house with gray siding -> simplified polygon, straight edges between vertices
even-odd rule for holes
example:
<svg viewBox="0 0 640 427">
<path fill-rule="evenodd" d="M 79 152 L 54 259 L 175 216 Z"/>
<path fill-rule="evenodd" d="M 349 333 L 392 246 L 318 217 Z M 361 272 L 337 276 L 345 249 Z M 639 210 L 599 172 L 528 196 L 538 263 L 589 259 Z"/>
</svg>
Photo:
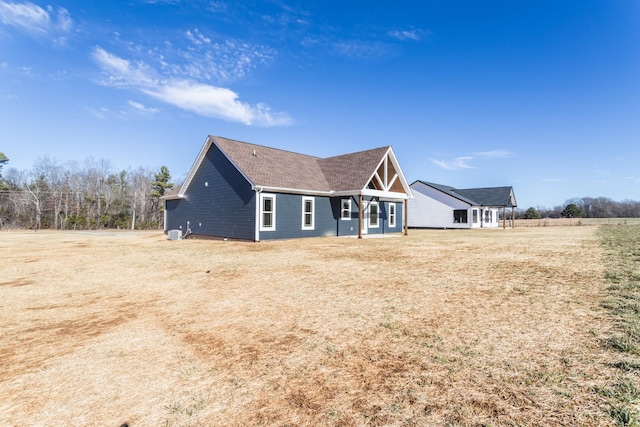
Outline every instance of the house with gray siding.
<svg viewBox="0 0 640 427">
<path fill-rule="evenodd" d="M 238 239 L 258 241 L 263 240 L 324 236 L 361 236 L 369 234 L 407 233 L 407 201 L 412 194 L 392 148 L 388 146 L 327 158 L 321 158 L 210 135 L 206 140 L 183 184 L 163 197 L 165 212 L 165 232 L 178 229 L 181 235 Z"/>
<path fill-rule="evenodd" d="M 500 226 L 499 214 L 502 209 L 502 226 L 506 227 L 508 214 L 506 209 L 511 206 L 511 226 L 513 226 L 514 208 L 517 206 L 513 188 L 511 186 L 459 189 L 449 186 L 418 180 L 410 185 L 413 197 L 409 202 L 409 227 L 414 228 L 496 228 Z"/>
</svg>

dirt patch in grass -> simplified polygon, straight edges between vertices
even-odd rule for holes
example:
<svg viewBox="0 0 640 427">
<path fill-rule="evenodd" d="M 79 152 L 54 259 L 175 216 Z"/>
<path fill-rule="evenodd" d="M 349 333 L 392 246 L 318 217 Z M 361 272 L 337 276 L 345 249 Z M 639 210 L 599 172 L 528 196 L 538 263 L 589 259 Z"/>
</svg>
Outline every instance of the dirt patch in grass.
<svg viewBox="0 0 640 427">
<path fill-rule="evenodd" d="M 159 233 L 1 232 L 0 249 L 5 254 L 0 277 L 0 425 L 137 425 L 143 426 L 231 425 L 307 426 L 514 425 L 613 425 L 607 400 L 600 392 L 617 379 L 615 361 L 601 343 L 614 324 L 602 303 L 607 293 L 597 227 L 535 227 L 503 230 L 411 230 L 409 236 L 386 239 L 321 238 L 256 243 L 204 240 L 169 241 Z"/>
</svg>

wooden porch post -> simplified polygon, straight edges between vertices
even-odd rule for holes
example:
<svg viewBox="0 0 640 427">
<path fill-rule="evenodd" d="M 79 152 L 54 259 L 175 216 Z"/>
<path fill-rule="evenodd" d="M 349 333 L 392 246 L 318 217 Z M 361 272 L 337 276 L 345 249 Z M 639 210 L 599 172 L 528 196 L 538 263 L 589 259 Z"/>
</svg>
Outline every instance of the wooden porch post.
<svg viewBox="0 0 640 427">
<path fill-rule="evenodd" d="M 358 217 L 358 239 L 362 239 L 362 228 L 363 212 L 362 207 L 363 201 L 363 197 L 361 193 L 359 196 Z"/>
<path fill-rule="evenodd" d="M 503 207 L 503 229 L 506 229 L 506 207 Z"/>
<path fill-rule="evenodd" d="M 405 199 L 404 202 L 404 234 L 405 236 L 408 235 L 408 199 Z"/>
</svg>

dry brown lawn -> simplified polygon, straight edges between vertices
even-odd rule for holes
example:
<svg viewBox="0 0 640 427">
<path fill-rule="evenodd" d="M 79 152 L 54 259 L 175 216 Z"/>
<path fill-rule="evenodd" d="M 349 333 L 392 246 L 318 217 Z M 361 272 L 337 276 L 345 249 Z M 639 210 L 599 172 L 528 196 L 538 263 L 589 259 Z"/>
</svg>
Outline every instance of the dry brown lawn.
<svg viewBox="0 0 640 427">
<path fill-rule="evenodd" d="M 379 239 L 321 238 L 256 243 L 196 240 L 170 241 L 160 232 L 1 232 L 0 242 L 0 425 L 7 426 L 219 426 L 249 426 L 606 425 L 613 423 L 597 390 L 615 376 L 608 364 L 610 357 L 599 341 L 612 328 L 612 320 L 601 306 L 605 293 L 602 258 L 595 227 L 540 227 L 490 230 L 411 231 L 409 236 Z"/>
</svg>

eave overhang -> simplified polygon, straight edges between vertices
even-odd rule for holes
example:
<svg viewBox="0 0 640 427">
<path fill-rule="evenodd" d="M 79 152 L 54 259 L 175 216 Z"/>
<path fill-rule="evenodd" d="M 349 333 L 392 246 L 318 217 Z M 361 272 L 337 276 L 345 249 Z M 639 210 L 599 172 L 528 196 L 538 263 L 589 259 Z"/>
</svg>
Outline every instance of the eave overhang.
<svg viewBox="0 0 640 427">
<path fill-rule="evenodd" d="M 317 191 L 301 189 L 281 188 L 282 187 L 261 186 L 252 186 L 252 189 L 257 192 L 281 193 L 318 196 L 331 197 L 346 197 L 363 195 L 364 196 L 377 197 L 384 200 L 405 200 L 411 198 L 407 194 L 403 193 L 385 191 L 369 189 L 342 191 Z"/>
</svg>

